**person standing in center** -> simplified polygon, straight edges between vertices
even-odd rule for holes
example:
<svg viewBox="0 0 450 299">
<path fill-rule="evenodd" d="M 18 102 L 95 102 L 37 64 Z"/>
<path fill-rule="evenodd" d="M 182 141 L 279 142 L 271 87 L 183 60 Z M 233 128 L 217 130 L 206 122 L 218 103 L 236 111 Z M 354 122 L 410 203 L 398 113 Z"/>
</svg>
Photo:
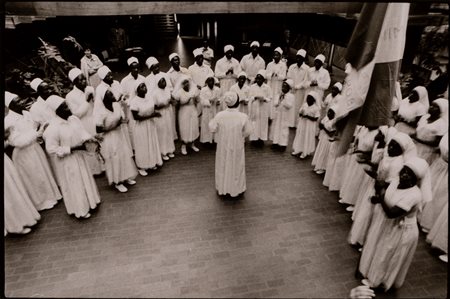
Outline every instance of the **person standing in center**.
<svg viewBox="0 0 450 299">
<path fill-rule="evenodd" d="M 224 50 L 225 55 L 217 61 L 215 68 L 215 76 L 220 80 L 221 92 L 223 94 L 230 90 L 231 86 L 236 83 L 237 76 L 241 71 L 241 67 L 238 60 L 233 57 L 234 49 L 233 45 L 225 45 Z"/>
<path fill-rule="evenodd" d="M 287 77 L 288 79 L 292 79 L 294 82 L 293 92 L 295 96 L 295 104 L 293 108 L 290 113 L 289 123 L 289 127 L 295 128 L 298 122 L 299 117 L 297 112 L 298 112 L 304 101 L 306 93 L 306 88 L 310 85 L 307 82 L 307 77 L 309 66 L 304 62 L 306 57 L 306 52 L 304 49 L 300 49 L 296 55 L 296 63 L 291 65 L 288 70 Z"/>
<path fill-rule="evenodd" d="M 325 61 L 325 55 L 320 54 L 315 57 L 314 62 L 314 66 L 309 68 L 307 80 L 307 84 L 309 87 L 307 92 L 313 91 L 317 92 L 318 98 L 317 100 L 321 103 L 323 100 L 324 95 L 324 91 L 329 88 L 331 81 L 329 73 L 327 69 L 323 68 L 323 65 Z"/>
<path fill-rule="evenodd" d="M 285 62 L 281 61 L 281 59 L 283 52 L 281 48 L 277 47 L 274 51 L 273 56 L 273 60 L 267 66 L 266 71 L 266 75 L 268 79 L 268 84 L 272 91 L 272 98 L 275 99 L 279 95 L 283 81 L 286 77 L 287 71 L 287 67 Z M 270 110 L 270 119 L 273 119 L 276 112 L 275 101 L 273 101 Z"/>
<path fill-rule="evenodd" d="M 238 75 L 238 82 L 232 86 L 231 85 L 230 91 L 236 92 L 238 94 L 240 103 L 239 108 L 240 112 L 242 112 L 248 115 L 249 115 L 249 95 L 250 87 L 246 84 L 247 78 L 247 76 L 245 72 L 240 72 Z"/>
<path fill-rule="evenodd" d="M 254 83 L 257 74 L 260 70 L 264 70 L 266 66 L 264 59 L 259 55 L 259 49 L 260 45 L 258 41 L 253 41 L 250 45 L 251 51 L 250 53 L 242 57 L 240 63 L 242 71 L 246 72 L 247 76 L 247 82 L 250 84 Z"/>
<path fill-rule="evenodd" d="M 219 195 L 225 195 L 229 194 L 232 197 L 236 197 L 242 194 L 246 189 L 245 162 L 245 139 L 251 132 L 252 128 L 247 115 L 238 111 L 239 102 L 238 95 L 234 92 L 229 91 L 224 96 L 224 100 L 229 108 L 220 112 L 210 121 L 209 126 L 211 132 L 215 134 L 217 143 L 215 170 L 215 185 Z"/>
<path fill-rule="evenodd" d="M 281 90 L 281 94 L 277 94 L 275 99 L 277 99 L 274 104 L 275 110 L 273 117 L 273 121 L 270 128 L 270 138 L 273 142 L 273 145 L 276 145 L 280 147 L 280 149 L 285 150 L 288 143 L 289 135 L 289 120 L 290 110 L 293 109 L 295 97 L 290 91 L 293 86 L 293 80 L 287 78 L 282 84 Z"/>
<path fill-rule="evenodd" d="M 255 81 L 256 83 L 252 84 L 249 91 L 250 97 L 250 119 L 254 128 L 252 133 L 249 139 L 259 145 L 263 145 L 268 138 L 269 118 L 270 106 L 272 99 L 272 91 L 270 87 L 264 82 L 266 78 L 265 71 L 261 69 L 256 76 Z"/>
<path fill-rule="evenodd" d="M 214 138 L 213 134 L 209 131 L 209 122 L 213 119 L 217 112 L 217 108 L 220 103 L 220 90 L 214 83 L 214 77 L 208 77 L 206 80 L 206 86 L 201 89 L 200 94 L 200 103 L 202 107 L 201 121 L 200 142 L 203 143 L 207 143 L 211 144 L 214 142 Z"/>
</svg>

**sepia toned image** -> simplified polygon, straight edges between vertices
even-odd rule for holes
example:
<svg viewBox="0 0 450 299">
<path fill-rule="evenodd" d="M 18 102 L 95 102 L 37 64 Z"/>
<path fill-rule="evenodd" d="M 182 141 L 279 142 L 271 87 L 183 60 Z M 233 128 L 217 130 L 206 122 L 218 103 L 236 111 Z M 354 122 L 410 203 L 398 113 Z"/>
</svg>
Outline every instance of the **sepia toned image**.
<svg viewBox="0 0 450 299">
<path fill-rule="evenodd" d="M 447 298 L 448 262 L 448 2 L 222 2 L 218 1 L 60 2 L 5 2 L 5 27 L 2 35 L 5 113 L 4 128 L 4 297 L 93 298 Z"/>
</svg>

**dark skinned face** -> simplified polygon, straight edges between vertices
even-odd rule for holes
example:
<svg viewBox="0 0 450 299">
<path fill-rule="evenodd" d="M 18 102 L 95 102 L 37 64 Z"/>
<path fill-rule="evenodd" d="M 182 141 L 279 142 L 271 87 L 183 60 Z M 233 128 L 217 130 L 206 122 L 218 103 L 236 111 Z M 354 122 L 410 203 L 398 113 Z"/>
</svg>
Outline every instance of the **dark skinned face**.
<svg viewBox="0 0 450 299">
<path fill-rule="evenodd" d="M 79 76 L 75 78 L 74 83 L 75 86 L 82 91 L 84 91 L 87 86 L 87 81 L 85 76 L 83 75 L 85 74 L 80 74 Z"/>
<path fill-rule="evenodd" d="M 238 82 L 241 87 L 246 81 L 246 77 L 245 76 L 241 76 L 238 78 Z"/>
<path fill-rule="evenodd" d="M 138 63 L 132 63 L 130 66 L 130 72 L 131 74 L 135 79 L 138 75 L 139 71 L 139 67 Z"/>
<path fill-rule="evenodd" d="M 215 82 L 214 78 L 210 77 L 208 79 L 207 77 L 206 84 L 210 89 L 213 89 Z"/>
<path fill-rule="evenodd" d="M 197 65 L 201 66 L 203 63 L 204 59 L 203 55 L 199 55 L 195 57 L 195 62 L 196 60 Z"/>
<path fill-rule="evenodd" d="M 394 140 L 391 140 L 388 145 L 388 154 L 390 157 L 394 157 L 399 156 L 403 153 L 403 149 L 402 148 L 398 142 Z"/>
<path fill-rule="evenodd" d="M 259 86 L 261 86 L 264 82 L 264 77 L 258 74 L 257 76 L 256 74 L 255 81 L 258 85 Z"/>
<path fill-rule="evenodd" d="M 279 52 L 275 51 L 273 55 L 273 58 L 276 63 L 277 63 L 279 62 L 281 58 L 281 54 Z"/>
<path fill-rule="evenodd" d="M 384 142 L 384 138 L 385 138 L 382 132 L 380 130 L 375 137 L 374 140 L 380 143 L 383 142 Z"/>
<path fill-rule="evenodd" d="M 410 103 L 413 103 L 419 101 L 419 95 L 416 90 L 413 90 L 410 95 L 409 98 Z"/>
<path fill-rule="evenodd" d="M 282 92 L 285 94 L 289 92 L 290 88 L 290 86 L 285 82 L 283 82 L 282 85 Z"/>
<path fill-rule="evenodd" d="M 113 94 L 110 90 L 107 90 L 103 99 L 104 106 L 108 109 L 112 111 L 113 110 L 112 105 L 116 100 Z"/>
<path fill-rule="evenodd" d="M 138 96 L 144 98 L 147 92 L 147 88 L 145 83 L 141 83 L 137 88 L 136 92 Z"/>
<path fill-rule="evenodd" d="M 412 186 L 416 185 L 417 181 L 417 178 L 415 174 L 412 169 L 407 166 L 403 166 L 399 173 L 399 184 L 403 185 L 404 186 Z"/>
<path fill-rule="evenodd" d="M 165 79 L 166 78 L 161 78 L 158 82 L 158 87 L 161 89 L 165 89 L 166 85 L 167 87 L 167 83 Z"/>
<path fill-rule="evenodd" d="M 305 59 L 304 57 L 300 55 L 296 55 L 296 61 L 298 65 L 302 65 L 303 64 Z"/>
<path fill-rule="evenodd" d="M 176 56 L 170 61 L 172 66 L 177 69 L 178 68 L 180 67 L 180 58 L 177 56 Z"/>
<path fill-rule="evenodd" d="M 259 52 L 259 47 L 255 46 L 251 47 L 251 53 L 255 56 L 257 56 Z"/>
<path fill-rule="evenodd" d="M 228 58 L 226 59 L 231 59 L 233 55 L 233 51 L 229 50 L 225 53 L 225 56 Z"/>
<path fill-rule="evenodd" d="M 317 58 L 314 62 L 314 67 L 315 65 L 316 70 L 318 70 L 322 67 L 323 63 L 319 60 Z"/>
<path fill-rule="evenodd" d="M 182 83 L 182 86 L 183 90 L 187 91 L 188 92 L 190 88 L 190 84 L 188 80 L 184 80 Z"/>
<path fill-rule="evenodd" d="M 333 86 L 331 90 L 331 93 L 333 97 L 334 97 L 339 94 L 339 89 L 337 87 Z"/>
<path fill-rule="evenodd" d="M 335 115 L 335 114 L 334 110 L 330 109 L 329 109 L 327 113 L 327 116 L 329 120 L 330 120 L 334 119 Z"/>
<path fill-rule="evenodd" d="M 103 81 L 109 85 L 111 85 L 113 82 L 113 77 L 111 72 L 109 72 L 103 80 Z"/>
<path fill-rule="evenodd" d="M 430 119 L 432 119 L 434 120 L 439 118 L 441 112 L 439 106 L 435 103 L 433 101 L 429 107 L 428 112 L 430 115 Z"/>
<path fill-rule="evenodd" d="M 313 98 L 311 95 L 308 95 L 306 101 L 307 99 L 307 102 L 308 106 L 312 106 L 315 102 L 314 96 Z"/>
<path fill-rule="evenodd" d="M 52 89 L 49 85 L 45 83 L 41 83 L 38 87 L 38 93 L 44 100 L 48 98 L 52 93 Z"/>
<path fill-rule="evenodd" d="M 22 111 L 29 111 L 33 102 L 31 99 L 27 98 L 25 98 L 17 97 L 13 99 L 9 105 L 9 108 L 13 111 L 19 114 L 22 114 Z"/>
<path fill-rule="evenodd" d="M 67 120 L 72 114 L 66 102 L 62 102 L 60 106 L 56 109 L 55 113 L 60 117 L 65 120 Z"/>
<path fill-rule="evenodd" d="M 157 64 L 152 65 L 151 70 L 153 74 L 158 74 L 160 71 L 160 67 L 159 63 L 155 63 Z"/>
</svg>

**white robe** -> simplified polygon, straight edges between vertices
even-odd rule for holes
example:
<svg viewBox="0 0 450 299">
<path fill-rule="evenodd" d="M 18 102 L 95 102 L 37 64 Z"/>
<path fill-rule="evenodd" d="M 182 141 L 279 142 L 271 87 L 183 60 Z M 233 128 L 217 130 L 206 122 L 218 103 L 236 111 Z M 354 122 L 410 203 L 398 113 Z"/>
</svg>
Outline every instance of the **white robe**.
<svg viewBox="0 0 450 299">
<path fill-rule="evenodd" d="M 291 111 L 289 121 L 289 127 L 295 127 L 298 121 L 299 116 L 297 112 L 298 112 L 304 101 L 306 93 L 306 90 L 309 86 L 307 82 L 307 74 L 310 67 L 304 63 L 299 67 L 296 63 L 291 65 L 288 69 L 287 76 L 288 79 L 292 79 L 294 82 L 294 86 L 291 91 L 295 96 L 295 103 L 294 107 Z"/>
<path fill-rule="evenodd" d="M 252 123 L 253 130 L 250 136 L 250 140 L 257 140 L 259 139 L 264 140 L 268 139 L 269 116 L 270 110 L 270 105 L 272 101 L 272 90 L 268 85 L 264 83 L 260 86 L 255 83 L 251 85 L 249 92 L 250 100 L 250 106 L 249 110 L 250 116 L 250 120 Z M 255 100 L 255 97 L 262 97 L 265 99 L 263 101 Z"/>
<path fill-rule="evenodd" d="M 304 117 L 300 117 L 297 125 L 296 134 L 293 143 L 292 147 L 294 152 L 298 153 L 302 153 L 306 156 L 312 154 L 315 150 L 315 133 L 318 121 L 313 121 L 309 119 Z M 315 103 L 311 106 L 308 105 L 305 101 L 302 106 L 298 112 L 311 117 L 318 118 L 320 115 L 320 109 L 319 104 Z"/>
<path fill-rule="evenodd" d="M 204 64 L 203 63 L 200 67 L 197 63 L 195 63 L 190 66 L 189 66 L 188 70 L 192 79 L 195 84 L 196 85 L 201 87 L 205 86 L 205 82 L 208 77 L 214 77 L 214 73 L 210 67 Z"/>
<path fill-rule="evenodd" d="M 41 217 L 36 209 L 27 193 L 21 178 L 10 158 L 4 153 L 4 169 L 5 173 L 4 178 L 4 226 L 5 232 L 12 233 L 19 233 L 26 227 L 35 225 Z"/>
<path fill-rule="evenodd" d="M 173 109 L 172 104 L 170 104 L 171 97 L 171 93 L 167 86 L 164 90 L 163 90 L 158 87 L 152 91 L 151 97 L 152 97 L 156 105 L 161 106 L 165 106 L 160 108 L 155 108 L 157 112 L 161 113 L 161 116 L 154 119 L 156 126 L 158 139 L 160 150 L 162 155 L 166 155 L 172 153 L 174 153 L 175 149 L 173 134 L 174 130 L 175 121 L 173 118 Z"/>
<path fill-rule="evenodd" d="M 237 93 L 239 97 L 240 104 L 239 105 L 239 111 L 249 115 L 249 103 L 250 95 L 249 97 L 250 90 L 250 86 L 244 83 L 243 87 L 241 89 L 238 84 L 239 83 L 237 83 L 232 86 L 231 85 L 230 91 L 233 91 Z"/>
<path fill-rule="evenodd" d="M 270 138 L 273 142 L 273 144 L 277 144 L 281 146 L 287 146 L 289 137 L 289 120 L 290 112 L 293 108 L 295 100 L 294 94 L 290 93 L 285 94 L 283 99 L 281 99 L 281 95 L 277 95 L 275 99 L 278 99 L 274 105 L 275 109 L 273 117 L 273 121 L 270 128 Z"/>
<path fill-rule="evenodd" d="M 8 143 L 14 147 L 12 158 L 18 173 L 25 184 L 25 188 L 35 207 L 38 211 L 52 208 L 62 196 L 59 190 L 45 153 L 37 142 L 39 134 L 36 130 L 35 124 L 28 113 L 25 110 L 23 116 L 11 110 L 5 118 L 5 128 L 10 129 L 10 134 L 8 138 Z"/>
<path fill-rule="evenodd" d="M 266 73 L 268 84 L 272 91 L 272 98 L 275 99 L 277 95 L 281 94 L 281 88 L 283 80 L 286 78 L 287 72 L 287 68 L 286 63 L 280 60 L 277 64 L 273 61 L 268 64 L 266 69 Z M 270 113 L 270 118 L 273 119 L 276 110 L 275 106 L 275 102 L 272 102 Z"/>
<path fill-rule="evenodd" d="M 72 152 L 70 148 L 80 145 L 85 141 L 92 137 L 84 128 L 80 120 L 76 116 L 71 116 L 68 121 L 64 120 L 59 117 L 55 117 L 50 123 L 44 134 L 46 149 L 49 154 L 57 157 L 56 161 L 58 162 L 57 172 L 66 209 L 68 214 L 73 214 L 77 217 L 85 216 L 89 211 L 97 206 L 100 202 L 100 198 L 96 184 L 85 158 L 83 151 L 76 151 Z"/>
<path fill-rule="evenodd" d="M 44 100 L 39 96 L 37 100 L 31 106 L 29 111 L 33 120 L 41 125 L 48 123 L 52 118 L 56 116 L 55 112 L 48 107 L 48 106 Z"/>
<path fill-rule="evenodd" d="M 200 92 L 200 103 L 202 107 L 201 121 L 200 124 L 201 129 L 200 134 L 200 142 L 204 143 L 208 142 L 211 143 L 214 141 L 214 137 L 213 133 L 209 130 L 209 122 L 216 116 L 218 104 L 220 104 L 219 99 L 221 90 L 218 87 L 214 86 L 212 90 L 207 86 L 204 86 Z"/>
<path fill-rule="evenodd" d="M 194 97 L 198 97 L 198 90 L 195 86 L 191 86 L 190 92 L 187 92 L 181 88 L 174 91 L 173 96 L 180 104 L 178 115 L 179 127 L 180 139 L 185 143 L 189 143 L 195 141 L 199 136 L 199 121 L 198 114 L 195 101 L 190 98 Z"/>
<path fill-rule="evenodd" d="M 259 55 L 257 55 L 254 59 L 252 53 L 246 54 L 248 55 L 243 56 L 240 62 L 241 68 L 247 75 L 248 81 L 250 81 L 250 83 L 253 83 L 258 71 L 263 70 L 265 69 L 266 65 L 264 59 Z"/>
<path fill-rule="evenodd" d="M 324 91 L 328 89 L 330 85 L 331 81 L 330 76 L 328 70 L 327 70 L 322 67 L 318 70 L 317 71 L 315 67 L 310 67 L 308 71 L 307 80 L 307 84 L 308 88 L 306 94 L 307 94 L 311 91 L 315 91 L 318 93 L 320 102 L 323 101 L 324 93 Z M 313 87 L 309 86 L 313 80 L 316 80 L 318 85 Z"/>
<path fill-rule="evenodd" d="M 245 138 L 251 133 L 251 125 L 249 121 L 248 116 L 240 112 L 236 109 L 229 109 L 219 112 L 211 121 L 209 125 L 210 129 L 216 136 L 217 145 L 215 167 L 215 184 L 219 194 L 220 195 L 230 194 L 232 196 L 238 195 L 246 190 L 245 161 Z"/>
<path fill-rule="evenodd" d="M 220 81 L 220 87 L 222 94 L 230 90 L 231 86 L 236 83 L 237 77 L 241 71 L 241 67 L 238 60 L 232 57 L 230 60 L 225 56 L 216 62 L 215 69 L 215 75 Z M 233 70 L 233 74 L 226 75 L 226 73 L 231 67 Z"/>
<path fill-rule="evenodd" d="M 155 75 L 152 71 L 145 79 L 145 81 L 148 91 L 150 94 L 158 88 L 158 83 L 161 78 L 165 78 L 166 82 L 166 88 L 171 91 L 173 88 L 170 77 L 167 73 L 161 72 Z"/>
</svg>

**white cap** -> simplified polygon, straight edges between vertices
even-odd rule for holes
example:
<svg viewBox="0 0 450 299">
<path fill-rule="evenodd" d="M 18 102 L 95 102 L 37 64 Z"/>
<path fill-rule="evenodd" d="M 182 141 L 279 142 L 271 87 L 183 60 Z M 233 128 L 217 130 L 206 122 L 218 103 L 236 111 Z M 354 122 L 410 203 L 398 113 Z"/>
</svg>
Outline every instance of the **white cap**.
<svg viewBox="0 0 450 299">
<path fill-rule="evenodd" d="M 245 76 L 247 79 L 247 74 L 243 71 L 242 71 L 238 74 L 238 78 L 242 76 Z"/>
<path fill-rule="evenodd" d="M 200 49 L 195 49 L 193 52 L 194 57 L 196 57 L 200 55 L 203 55 L 203 51 Z"/>
<path fill-rule="evenodd" d="M 293 88 L 294 84 L 294 81 L 292 79 L 288 79 L 283 82 L 287 83 L 290 87 L 291 88 Z"/>
<path fill-rule="evenodd" d="M 322 62 L 323 64 L 325 61 L 325 56 L 321 54 L 320 54 L 316 56 L 314 60 L 318 60 Z"/>
<path fill-rule="evenodd" d="M 283 50 L 279 47 L 278 47 L 274 49 L 274 52 L 278 52 L 281 56 L 283 54 Z"/>
<path fill-rule="evenodd" d="M 260 45 L 258 41 L 254 41 L 250 44 L 250 48 L 251 47 L 255 46 L 260 47 Z"/>
<path fill-rule="evenodd" d="M 99 77 L 103 80 L 106 76 L 107 74 L 111 72 L 111 70 L 105 65 L 103 65 L 103 66 L 99 68 L 97 72 Z"/>
<path fill-rule="evenodd" d="M 52 95 L 47 98 L 46 103 L 52 110 L 52 111 L 56 111 L 59 106 L 64 102 L 64 98 L 61 97 L 56 95 Z"/>
<path fill-rule="evenodd" d="M 299 55 L 305 58 L 306 56 L 306 51 L 304 49 L 300 49 L 300 51 L 299 49 L 296 55 Z"/>
<path fill-rule="evenodd" d="M 129 59 L 128 57 L 127 63 L 130 67 L 131 65 L 131 64 L 135 63 L 139 64 L 139 62 L 137 58 L 135 57 L 130 57 Z"/>
<path fill-rule="evenodd" d="M 261 75 L 265 80 L 266 78 L 266 71 L 261 69 L 261 71 L 260 69 L 257 73 L 257 75 Z"/>
<path fill-rule="evenodd" d="M 30 84 L 30 86 L 33 90 L 37 91 L 37 90 L 39 86 L 43 81 L 43 80 L 39 78 L 36 78 L 32 80 Z"/>
<path fill-rule="evenodd" d="M 82 71 L 78 68 L 74 68 L 69 71 L 68 76 L 70 80 L 71 81 L 73 82 L 81 73 L 82 75 Z"/>
<path fill-rule="evenodd" d="M 169 61 L 171 61 L 174 57 L 178 57 L 180 56 L 176 53 L 171 53 L 169 56 Z"/>
<path fill-rule="evenodd" d="M 5 91 L 5 107 L 9 107 L 9 105 L 14 98 L 18 97 L 18 95 L 11 93 L 7 91 Z"/>
<path fill-rule="evenodd" d="M 339 82 L 338 82 L 333 85 L 333 86 L 337 88 L 338 88 L 339 91 L 342 91 L 343 85 Z"/>
<path fill-rule="evenodd" d="M 231 50 L 232 51 L 234 51 L 234 46 L 230 45 L 226 45 L 224 48 L 224 53 L 225 53 Z"/>
<path fill-rule="evenodd" d="M 150 68 L 154 65 L 160 62 L 156 59 L 156 58 L 152 56 L 153 57 L 149 57 L 146 61 L 146 64 L 148 68 Z"/>
<path fill-rule="evenodd" d="M 223 99 L 227 106 L 229 107 L 235 105 L 238 99 L 238 97 L 237 93 L 232 91 L 229 91 L 224 94 L 224 98 Z"/>
</svg>

